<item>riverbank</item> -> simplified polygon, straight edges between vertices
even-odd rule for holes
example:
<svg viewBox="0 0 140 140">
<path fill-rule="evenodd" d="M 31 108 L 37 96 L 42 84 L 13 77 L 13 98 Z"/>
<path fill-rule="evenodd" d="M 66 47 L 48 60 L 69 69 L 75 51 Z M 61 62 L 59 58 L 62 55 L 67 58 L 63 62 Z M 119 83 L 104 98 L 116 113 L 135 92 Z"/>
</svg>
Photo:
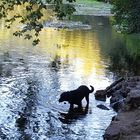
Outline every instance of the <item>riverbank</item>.
<svg viewBox="0 0 140 140">
<path fill-rule="evenodd" d="M 98 1 L 85 0 L 83 1 L 79 0 L 74 3 L 74 8 L 75 6 L 76 12 L 75 11 L 74 15 L 91 16 L 89 15 L 94 16 L 112 16 L 111 11 L 111 5 L 109 3 L 97 2 Z M 86 24 L 84 24 L 80 21 L 76 22 L 76 21 L 65 20 L 61 21 L 57 20 L 51 20 L 53 21 L 48 21 L 43 25 L 46 27 L 53 28 L 66 29 L 70 30 L 74 29 L 78 29 L 78 30 L 80 29 L 87 30 L 91 29 L 91 26 Z"/>
<path fill-rule="evenodd" d="M 96 99 L 101 100 L 99 99 L 105 100 L 107 95 L 109 98 L 110 96 L 110 104 L 118 113 L 117 115 L 113 117 L 111 122 L 107 129 L 105 130 L 104 139 L 107 140 L 139 140 L 140 138 L 140 76 L 134 76 L 136 77 L 132 77 L 122 78 L 116 81 L 104 90 L 97 91 L 95 94 Z"/>
</svg>

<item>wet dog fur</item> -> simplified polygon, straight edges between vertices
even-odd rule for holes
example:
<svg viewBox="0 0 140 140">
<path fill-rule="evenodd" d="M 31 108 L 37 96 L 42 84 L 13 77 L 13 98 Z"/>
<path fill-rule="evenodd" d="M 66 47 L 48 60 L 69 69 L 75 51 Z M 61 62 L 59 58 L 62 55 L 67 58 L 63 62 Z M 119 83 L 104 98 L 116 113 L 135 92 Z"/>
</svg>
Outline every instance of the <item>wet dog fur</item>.
<svg viewBox="0 0 140 140">
<path fill-rule="evenodd" d="M 85 97 L 87 103 L 86 108 L 88 108 L 89 104 L 89 93 L 92 93 L 94 91 L 94 87 L 93 86 L 89 86 L 92 88 L 90 89 L 86 86 L 85 85 L 81 85 L 80 87 L 74 90 L 70 91 L 63 92 L 60 96 L 59 101 L 60 102 L 66 101 L 69 102 L 70 106 L 70 110 L 72 110 L 74 105 L 74 104 L 78 105 L 78 108 L 81 109 L 82 107 L 82 101 Z"/>
</svg>

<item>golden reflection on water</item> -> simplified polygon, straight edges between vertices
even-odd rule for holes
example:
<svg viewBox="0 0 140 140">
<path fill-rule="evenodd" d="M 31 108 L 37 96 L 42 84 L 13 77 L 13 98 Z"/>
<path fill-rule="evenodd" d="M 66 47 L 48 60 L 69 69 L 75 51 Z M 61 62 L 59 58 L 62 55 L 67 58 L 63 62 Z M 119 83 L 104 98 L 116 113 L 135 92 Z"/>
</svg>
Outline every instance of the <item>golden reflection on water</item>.
<svg viewBox="0 0 140 140">
<path fill-rule="evenodd" d="M 103 66 L 101 63 L 100 52 L 100 48 L 95 34 L 89 31 L 73 30 L 75 31 L 58 30 L 60 31 L 53 29 L 46 29 L 42 32 L 41 37 L 41 42 L 39 47 L 43 49 L 43 51 L 47 52 L 49 51 L 52 56 L 52 60 L 56 56 L 60 57 L 63 62 L 67 62 L 66 59 L 68 59 L 69 63 L 75 65 L 76 69 L 75 69 L 77 74 L 88 75 L 89 75 L 94 71 L 97 75 L 101 75 L 104 73 Z"/>
<path fill-rule="evenodd" d="M 106 87 L 108 79 L 104 79 L 105 75 L 105 67 L 102 63 L 102 58 L 100 54 L 100 46 L 98 40 L 95 33 L 91 31 L 73 30 L 74 31 L 59 30 L 59 31 L 51 28 L 45 29 L 41 32 L 40 38 L 41 42 L 38 46 L 32 46 L 32 40 L 25 40 L 22 38 L 13 37 L 12 32 L 16 30 L 18 26 L 14 25 L 16 26 L 8 30 L 1 28 L 0 33 L 0 59 L 4 60 L 3 54 L 5 53 L 11 61 L 5 64 L 6 66 L 12 61 L 14 61 L 14 56 L 16 61 L 24 62 L 15 69 L 15 79 L 14 84 L 19 83 L 15 81 L 20 77 L 25 75 L 20 72 L 27 67 L 25 74 L 26 79 L 31 73 L 31 79 L 29 78 L 29 83 L 25 80 L 21 78 L 19 82 L 22 86 L 16 85 L 16 87 L 10 83 L 13 87 L 18 89 L 18 86 L 20 91 L 31 93 L 26 85 L 33 81 L 33 87 L 35 87 L 35 92 L 31 98 L 24 95 L 20 96 L 21 98 L 20 103 L 22 98 L 27 99 L 25 105 L 32 100 L 37 105 L 32 104 L 31 114 L 29 119 L 33 122 L 28 127 L 33 133 L 31 125 L 34 124 L 34 119 L 32 119 L 32 114 L 36 119 L 41 120 L 37 125 L 37 128 L 41 128 L 41 135 L 38 131 L 32 134 L 36 139 L 36 135 L 41 137 L 47 134 L 45 130 L 52 127 L 45 127 L 49 125 L 48 121 L 43 121 L 46 120 L 47 113 L 52 111 L 50 109 L 56 109 L 58 108 L 57 112 L 61 111 L 61 106 L 57 104 L 57 96 L 59 93 L 59 91 L 77 88 L 80 84 L 93 85 L 96 91 L 98 87 L 99 88 Z M 68 130 L 77 130 L 76 135 L 73 137 L 81 138 L 79 134 L 83 131 L 82 138 L 85 137 L 84 133 L 86 133 L 88 137 L 93 136 L 99 138 L 103 133 L 103 131 L 106 126 L 106 122 L 112 117 L 109 112 L 104 112 L 96 107 L 96 102 L 94 99 L 94 94 L 91 94 L 90 101 L 90 110 L 89 115 L 84 115 L 87 117 L 81 117 L 75 122 L 68 126 Z M 54 69 L 46 67 L 46 62 L 50 64 L 56 61 L 59 65 L 58 70 L 54 71 Z M 57 132 L 58 127 L 56 125 L 61 123 L 58 120 L 54 121 L 56 127 L 53 129 L 57 131 L 51 135 L 49 133 L 49 137 L 52 136 L 52 137 L 57 136 Z M 103 119 L 107 121 L 103 122 L 101 116 L 108 116 Z M 61 137 L 68 135 L 62 132 L 62 133 Z M 13 132 L 9 129 L 15 130 L 12 127 L 7 130 Z M 58 115 L 55 112 L 51 114 Z M 12 103 L 16 103 L 13 99 Z M 66 110 L 65 106 L 62 110 Z M 24 90 L 20 90 L 21 87 Z M 12 126 L 16 126 L 14 123 Z M 36 89 L 36 84 L 37 86 L 38 89 Z M 26 76 L 26 72 L 28 73 Z M 34 81 L 36 82 L 34 85 Z M 11 104 L 11 97 L 10 102 Z M 17 105 L 20 106 L 20 104 Z M 24 108 L 21 109 L 24 110 Z"/>
<path fill-rule="evenodd" d="M 21 37 L 22 38 L 15 37 L 11 34 L 17 29 L 18 26 L 13 27 L 9 29 L 8 30 L 4 28 L 4 23 L 5 22 L 1 21 L 0 40 L 0 44 L 1 50 L 5 50 L 7 49 L 3 46 L 8 46 L 11 48 L 19 48 L 19 50 L 22 50 L 22 53 L 29 51 L 45 56 L 49 59 L 50 62 L 55 61 L 56 58 L 59 58 L 61 62 L 60 67 L 62 67 L 65 65 L 71 65 L 74 72 L 74 76 L 77 77 L 82 77 L 86 78 L 86 79 L 89 84 L 91 83 L 95 83 L 95 81 L 98 87 L 98 82 L 105 77 L 105 67 L 102 60 L 100 53 L 100 48 L 98 40 L 95 33 L 87 30 L 74 30 L 70 31 L 62 29 L 63 30 L 58 30 L 51 28 L 44 28 L 40 35 L 40 41 L 41 41 L 39 45 L 35 47 L 32 46 L 32 40 L 25 40 Z M 107 84 L 105 79 L 105 83 L 104 87 Z"/>
</svg>

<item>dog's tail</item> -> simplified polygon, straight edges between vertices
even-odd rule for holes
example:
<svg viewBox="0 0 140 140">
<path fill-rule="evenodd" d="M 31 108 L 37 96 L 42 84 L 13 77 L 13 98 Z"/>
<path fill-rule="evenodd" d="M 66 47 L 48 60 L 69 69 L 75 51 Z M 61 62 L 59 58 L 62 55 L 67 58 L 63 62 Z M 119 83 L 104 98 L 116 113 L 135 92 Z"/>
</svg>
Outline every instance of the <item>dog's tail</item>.
<svg viewBox="0 0 140 140">
<path fill-rule="evenodd" d="M 90 85 L 91 89 L 91 91 L 89 88 L 89 93 L 92 93 L 94 91 L 94 87 Z"/>
</svg>

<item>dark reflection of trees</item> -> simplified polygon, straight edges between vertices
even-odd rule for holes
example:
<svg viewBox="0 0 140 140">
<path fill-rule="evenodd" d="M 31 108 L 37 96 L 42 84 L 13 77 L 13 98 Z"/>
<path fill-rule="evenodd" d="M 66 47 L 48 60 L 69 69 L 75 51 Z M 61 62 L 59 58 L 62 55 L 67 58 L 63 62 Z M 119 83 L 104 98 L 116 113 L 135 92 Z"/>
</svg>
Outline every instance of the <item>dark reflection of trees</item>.
<svg viewBox="0 0 140 140">
<path fill-rule="evenodd" d="M 59 71 L 59 70 L 61 66 L 61 60 L 60 56 L 56 55 L 54 59 L 49 66 L 54 70 Z"/>
<path fill-rule="evenodd" d="M 8 62 L 11 62 L 11 58 L 9 52 L 6 52 L 4 53 L 3 54 L 0 58 L 1 59 L 0 64 L 0 76 L 3 77 L 8 77 L 12 75 L 12 71 L 13 65 Z"/>
<path fill-rule="evenodd" d="M 67 54 L 64 59 L 63 57 L 62 59 L 61 55 L 62 54 L 58 55 L 60 56 L 56 55 L 53 61 L 51 61 L 51 64 L 50 62 L 49 67 L 53 70 L 58 71 L 63 68 L 67 68 L 69 65 L 69 60 L 70 56 Z M 57 45 L 59 50 L 60 48 L 61 50 L 61 46 Z M 63 64 L 62 62 L 63 60 Z"/>
<path fill-rule="evenodd" d="M 19 58 L 15 59 L 14 56 L 15 55 L 17 54 L 12 55 L 14 54 L 11 54 L 10 50 L 9 52 L 5 52 L 1 54 L 3 55 L 0 55 L 0 76 L 3 77 L 8 77 L 12 76 L 12 72 L 14 68 L 21 66 L 23 66 L 27 69 L 26 70 L 28 69 L 24 66 L 27 66 L 24 64 L 26 64 L 24 59 L 19 56 Z"/>
<path fill-rule="evenodd" d="M 2 77 L 3 70 L 3 66 L 0 62 L 0 77 Z"/>
<path fill-rule="evenodd" d="M 6 133 L 5 135 L 2 131 L 2 128 L 0 128 L 0 138 L 3 140 L 7 140 L 8 139 Z"/>
<path fill-rule="evenodd" d="M 126 76 L 139 75 L 140 73 L 140 69 L 139 71 L 140 64 L 139 60 L 140 56 L 140 48 L 139 50 L 140 42 L 140 38 L 136 35 L 125 35 L 119 34 L 113 31 L 112 26 L 110 23 L 110 22 L 109 18 L 103 18 L 97 17 L 98 20 L 97 21 L 104 24 L 102 28 L 98 26 L 97 25 L 98 29 L 97 32 L 95 31 L 99 41 L 100 46 L 103 59 L 109 59 L 109 63 L 110 63 L 107 69 L 112 72 L 113 72 L 115 77 Z"/>
<path fill-rule="evenodd" d="M 31 139 L 29 133 L 28 135 L 26 131 L 25 131 L 30 124 L 30 118 L 32 114 L 32 111 L 35 110 L 37 97 L 36 96 L 36 95 L 38 91 L 38 82 L 34 80 L 30 79 L 29 81 L 28 79 L 28 89 L 26 94 L 26 98 L 24 98 L 24 101 L 26 105 L 22 110 L 22 112 L 19 112 L 19 116 L 17 120 L 16 121 L 17 126 L 19 131 L 21 135 L 20 139 L 23 140 L 21 139 L 25 140 L 23 139 L 29 140 Z"/>
<path fill-rule="evenodd" d="M 3 55 L 3 61 L 6 62 L 10 62 L 10 57 L 11 59 L 9 52 L 5 52 Z"/>
<path fill-rule="evenodd" d="M 139 40 L 137 40 L 136 42 L 136 38 L 135 39 L 136 43 L 132 38 L 126 37 L 125 39 L 124 37 L 124 42 L 123 42 L 119 44 L 119 42 L 116 44 L 118 45 L 111 48 L 109 53 L 110 57 L 110 65 L 108 69 L 111 71 L 113 71 L 116 75 L 123 76 L 127 76 L 125 75 L 129 76 L 138 75 L 140 74 L 140 60 L 139 62 L 140 58 L 140 50 L 139 46 L 140 46 Z M 130 43 L 127 43 L 128 42 Z"/>
<path fill-rule="evenodd" d="M 100 51 L 102 59 L 105 61 L 109 62 L 106 75 L 108 76 L 108 71 L 111 72 L 109 71 L 113 72 L 114 76 L 117 77 L 129 75 L 139 75 L 140 73 L 140 60 L 139 62 L 140 54 L 140 47 L 139 49 L 140 43 L 140 39 L 139 35 L 124 35 L 116 33 L 113 29 L 109 18 L 108 17 L 104 17 L 84 16 L 77 16 L 73 19 L 84 21 L 82 22 L 92 25 L 92 28 L 96 36 L 100 47 Z"/>
<path fill-rule="evenodd" d="M 62 123 L 69 124 L 78 119 L 85 117 L 88 112 L 88 109 L 86 108 L 82 108 L 80 111 L 79 108 L 74 108 L 73 110 L 69 110 L 68 113 L 64 113 L 60 112 L 61 117 L 59 117 L 59 119 Z"/>
</svg>

